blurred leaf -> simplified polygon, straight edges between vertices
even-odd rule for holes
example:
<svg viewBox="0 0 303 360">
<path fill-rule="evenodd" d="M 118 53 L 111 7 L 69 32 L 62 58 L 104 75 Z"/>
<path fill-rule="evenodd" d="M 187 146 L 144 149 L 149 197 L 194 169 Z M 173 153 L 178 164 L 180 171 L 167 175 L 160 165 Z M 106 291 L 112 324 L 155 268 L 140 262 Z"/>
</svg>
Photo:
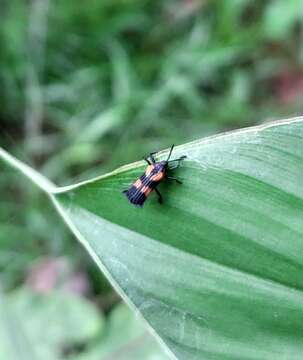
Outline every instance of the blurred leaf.
<svg viewBox="0 0 303 360">
<path fill-rule="evenodd" d="M 103 324 L 103 319 L 95 307 L 87 301 L 78 297 L 62 293 L 56 292 L 47 295 L 43 295 L 31 292 L 29 289 L 24 288 L 4 297 L 1 294 L 0 319 L 0 353 L 7 360 L 38 360 L 42 359 L 49 360 L 57 360 L 65 358 L 64 353 L 71 347 L 85 342 L 92 338 L 101 331 Z"/>
<path fill-rule="evenodd" d="M 289 1 L 277 0 L 271 0 L 267 6 L 266 10 L 264 14 L 264 30 L 267 37 L 274 40 L 278 40 L 285 39 L 286 36 L 289 36 L 290 31 L 294 29 L 295 23 L 301 18 L 303 9 L 303 4 L 302 0 L 293 0 Z"/>
<path fill-rule="evenodd" d="M 122 304 L 116 307 L 111 313 L 107 322 L 103 336 L 96 341 L 96 345 L 81 355 L 72 358 L 72 360 L 108 360 L 112 359 L 119 360 L 164 360 L 169 358 L 159 346 L 153 337 L 150 335 L 142 321 L 131 312 L 126 305 Z"/>
<path fill-rule="evenodd" d="M 81 142 L 84 141 L 94 142 L 98 139 L 102 139 L 108 132 L 119 126 L 125 122 L 125 117 L 128 109 L 124 106 L 119 106 L 115 107 L 113 106 L 109 110 L 97 115 L 91 122 L 87 123 L 84 131 L 77 136 L 77 140 Z"/>
<path fill-rule="evenodd" d="M 121 193 L 145 168 L 143 162 L 131 164 L 106 175 L 64 188 L 56 188 L 39 174 L 0 149 L 0 156 L 12 166 L 21 171 L 48 194 L 71 229 L 126 301 L 132 304 L 147 320 L 158 336 L 179 359 L 244 359 L 276 359 L 278 355 L 291 360 L 301 359 L 303 350 L 303 317 L 302 242 L 303 190 L 302 186 L 303 158 L 302 152 L 303 118 L 298 118 L 229 133 L 183 145 L 175 149 L 173 156 L 188 155 L 176 175 L 184 181 L 182 186 L 162 184 L 160 188 L 165 195 L 163 207 L 159 205 L 155 196 L 151 195 L 143 210 L 129 204 Z M 166 158 L 167 152 L 157 154 L 157 159 Z"/>
</svg>

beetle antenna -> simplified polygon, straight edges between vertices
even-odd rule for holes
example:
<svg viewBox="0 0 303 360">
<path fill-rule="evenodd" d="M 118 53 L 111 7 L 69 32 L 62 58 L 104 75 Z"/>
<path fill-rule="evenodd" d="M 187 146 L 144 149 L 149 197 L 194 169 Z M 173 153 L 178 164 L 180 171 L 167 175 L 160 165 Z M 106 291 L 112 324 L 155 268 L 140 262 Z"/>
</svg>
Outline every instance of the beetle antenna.
<svg viewBox="0 0 303 360">
<path fill-rule="evenodd" d="M 166 162 L 168 162 L 171 156 L 174 146 L 174 144 L 173 144 L 170 149 L 170 151 L 167 159 Z"/>
</svg>

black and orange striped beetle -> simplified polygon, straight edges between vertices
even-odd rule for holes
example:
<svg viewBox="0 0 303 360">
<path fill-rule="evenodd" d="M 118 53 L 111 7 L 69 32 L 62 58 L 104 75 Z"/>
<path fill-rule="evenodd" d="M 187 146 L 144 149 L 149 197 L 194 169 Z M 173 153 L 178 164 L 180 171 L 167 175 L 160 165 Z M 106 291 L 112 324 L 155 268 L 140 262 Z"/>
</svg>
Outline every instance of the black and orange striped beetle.
<svg viewBox="0 0 303 360">
<path fill-rule="evenodd" d="M 167 159 L 163 161 L 158 162 L 157 163 L 153 155 L 156 154 L 151 152 L 149 156 L 144 158 L 148 165 L 144 174 L 140 178 L 136 180 L 128 190 L 124 190 L 123 192 L 126 196 L 129 202 L 137 206 L 142 207 L 144 203 L 149 195 L 154 189 L 157 194 L 159 203 L 163 202 L 162 196 L 157 188 L 158 185 L 165 179 L 176 181 L 177 183 L 182 184 L 182 182 L 176 178 L 167 174 L 167 171 L 179 167 L 181 161 L 187 157 L 182 155 L 179 159 L 170 160 L 174 145 L 172 145 Z M 173 162 L 177 162 L 177 165 L 169 169 L 169 164 Z"/>
</svg>

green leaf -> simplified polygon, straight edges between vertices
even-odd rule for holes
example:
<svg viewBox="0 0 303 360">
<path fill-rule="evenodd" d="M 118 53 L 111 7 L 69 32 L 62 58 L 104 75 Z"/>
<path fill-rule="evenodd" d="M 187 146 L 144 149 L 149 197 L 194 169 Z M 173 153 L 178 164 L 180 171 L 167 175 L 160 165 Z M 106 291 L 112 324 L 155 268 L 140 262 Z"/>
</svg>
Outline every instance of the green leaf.
<svg viewBox="0 0 303 360">
<path fill-rule="evenodd" d="M 301 359 L 303 351 L 303 265 L 303 189 L 302 185 L 303 163 L 303 118 L 297 118 L 224 134 L 176 147 L 173 156 L 188 155 L 175 175 L 183 181 L 183 186 L 165 183 L 159 187 L 164 197 L 164 205 L 159 205 L 153 193 L 143 209 L 133 207 L 120 192 L 144 171 L 145 163 L 139 162 L 119 169 L 110 174 L 65 188 L 55 188 L 38 174 L 2 151 L 6 160 L 26 174 L 49 194 L 64 220 L 126 301 L 146 319 L 153 331 L 178 359 Z M 157 159 L 163 159 L 167 155 L 167 151 L 158 154 Z"/>
<path fill-rule="evenodd" d="M 96 308 L 89 302 L 74 295 L 65 294 L 61 292 L 55 292 L 48 294 L 40 294 L 34 293 L 28 289 L 24 289 L 16 291 L 5 297 L 1 295 L 0 302 L 0 353 L 7 360 L 38 360 L 42 359 L 49 360 L 59 360 L 65 358 L 64 353 L 70 346 L 87 341 L 95 336 L 102 330 L 104 322 Z"/>
</svg>

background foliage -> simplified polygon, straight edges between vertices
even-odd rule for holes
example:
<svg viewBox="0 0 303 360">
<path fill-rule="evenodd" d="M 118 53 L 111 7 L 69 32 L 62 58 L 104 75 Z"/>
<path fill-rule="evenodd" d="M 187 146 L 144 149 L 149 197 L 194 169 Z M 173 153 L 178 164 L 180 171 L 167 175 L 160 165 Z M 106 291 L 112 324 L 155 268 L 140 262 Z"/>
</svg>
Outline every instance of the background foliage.
<svg viewBox="0 0 303 360">
<path fill-rule="evenodd" d="M 221 131 L 252 124 L 283 116 L 293 116 L 301 111 L 303 90 L 302 0 L 285 1 L 281 0 L 263 1 L 238 0 L 224 1 L 173 0 L 167 1 L 112 0 L 78 2 L 47 0 L 1 0 L 0 45 L 0 141 L 1 145 L 60 185 L 105 172 L 125 163 L 139 159 L 146 153 Z M 54 211 L 43 196 L 1 163 L 0 192 L 0 252 L 1 284 L 6 293 L 27 284 L 32 290 L 47 293 L 58 289 L 91 299 L 102 313 L 111 310 L 118 299 L 105 280 L 95 273 L 95 267 L 65 228 Z"/>
</svg>

